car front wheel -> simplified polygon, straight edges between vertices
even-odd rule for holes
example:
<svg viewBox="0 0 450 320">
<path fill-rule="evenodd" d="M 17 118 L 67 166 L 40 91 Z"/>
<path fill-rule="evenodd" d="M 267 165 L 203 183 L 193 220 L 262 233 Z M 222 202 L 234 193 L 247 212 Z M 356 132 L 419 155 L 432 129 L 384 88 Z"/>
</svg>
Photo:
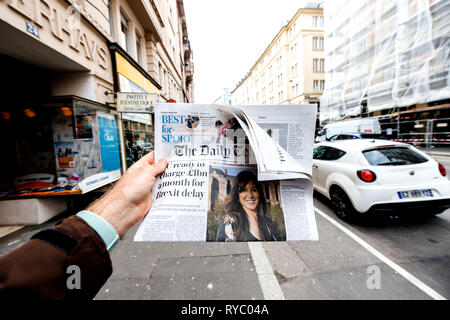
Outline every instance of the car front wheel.
<svg viewBox="0 0 450 320">
<path fill-rule="evenodd" d="M 345 191 L 340 188 L 335 186 L 331 188 L 330 193 L 331 202 L 336 215 L 343 220 L 349 222 L 354 220 L 357 216 L 357 212 L 354 208 L 350 200 Z"/>
</svg>

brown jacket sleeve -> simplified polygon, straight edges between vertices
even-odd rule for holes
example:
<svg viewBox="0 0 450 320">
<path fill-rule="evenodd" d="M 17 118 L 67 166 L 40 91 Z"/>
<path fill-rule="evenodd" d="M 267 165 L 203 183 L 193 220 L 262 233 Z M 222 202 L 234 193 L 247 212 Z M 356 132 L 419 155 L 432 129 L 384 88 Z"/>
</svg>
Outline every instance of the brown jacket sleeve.
<svg viewBox="0 0 450 320">
<path fill-rule="evenodd" d="M 103 241 L 93 229 L 82 219 L 77 216 L 71 216 L 52 228 L 61 232 L 75 239 L 76 243 L 72 251 L 68 254 L 53 244 L 39 239 L 32 239 L 17 249 L 0 258 L 0 298 L 60 299 L 92 299 L 100 289 L 112 273 L 112 266 L 109 254 Z M 79 267 L 81 288 L 69 289 L 67 283 L 70 277 L 74 275 L 74 271 L 67 270 L 70 265 L 75 265 Z"/>
</svg>

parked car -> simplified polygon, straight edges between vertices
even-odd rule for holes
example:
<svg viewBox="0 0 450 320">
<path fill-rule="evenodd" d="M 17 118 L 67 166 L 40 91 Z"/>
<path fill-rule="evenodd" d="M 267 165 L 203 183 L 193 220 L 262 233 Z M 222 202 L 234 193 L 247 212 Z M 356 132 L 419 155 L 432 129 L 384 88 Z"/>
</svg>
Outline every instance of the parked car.
<svg viewBox="0 0 450 320">
<path fill-rule="evenodd" d="M 314 189 L 330 199 L 335 213 L 344 220 L 351 220 L 357 216 L 366 215 L 372 213 L 393 213 L 401 211 L 421 211 L 425 213 L 438 214 L 450 207 L 450 182 L 447 178 L 445 167 L 426 154 L 412 146 L 407 144 L 383 140 L 369 139 L 358 139 L 319 143 L 314 146 L 313 155 L 313 175 Z"/>
<path fill-rule="evenodd" d="M 381 134 L 381 127 L 377 118 L 364 118 L 362 119 L 345 120 L 327 124 L 320 130 L 320 134 L 315 137 L 315 142 L 319 142 L 329 140 L 332 136 L 340 134 Z"/>
<path fill-rule="evenodd" d="M 327 141 L 345 140 L 360 139 L 386 139 L 385 137 L 380 134 L 338 134 L 331 136 Z"/>
</svg>

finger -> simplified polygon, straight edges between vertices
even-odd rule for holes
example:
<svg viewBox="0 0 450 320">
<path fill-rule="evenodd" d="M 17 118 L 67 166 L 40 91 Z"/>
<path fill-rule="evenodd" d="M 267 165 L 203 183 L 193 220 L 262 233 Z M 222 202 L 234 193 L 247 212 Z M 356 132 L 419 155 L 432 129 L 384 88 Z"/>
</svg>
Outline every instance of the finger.
<svg viewBox="0 0 450 320">
<path fill-rule="evenodd" d="M 152 173 L 154 177 L 158 176 L 159 175 L 165 171 L 167 166 L 167 161 L 165 158 L 161 158 L 157 163 L 151 166 L 152 169 Z"/>
<path fill-rule="evenodd" d="M 154 164 L 154 151 L 151 152 L 147 154 L 138 161 L 142 161 L 144 163 L 152 165 Z"/>
</svg>

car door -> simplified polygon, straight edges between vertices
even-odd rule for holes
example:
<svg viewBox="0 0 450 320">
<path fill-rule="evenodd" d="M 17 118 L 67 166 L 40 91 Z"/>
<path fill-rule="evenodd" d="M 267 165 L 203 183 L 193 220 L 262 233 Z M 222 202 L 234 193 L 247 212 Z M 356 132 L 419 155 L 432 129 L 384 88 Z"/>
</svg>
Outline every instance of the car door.
<svg viewBox="0 0 450 320">
<path fill-rule="evenodd" d="M 329 175 L 334 172 L 339 171 L 339 163 L 335 161 L 339 159 L 347 152 L 335 147 L 326 146 L 322 146 L 325 148 L 322 150 L 318 150 L 316 157 L 316 160 L 313 160 L 313 173 L 316 172 L 316 178 L 314 183 L 317 189 L 323 193 L 327 193 L 327 188 L 326 184 Z"/>
<path fill-rule="evenodd" d="M 315 146 L 313 150 L 313 175 L 312 173 L 314 186 L 318 189 L 320 189 L 319 180 L 320 173 L 319 166 L 320 161 L 319 161 L 325 152 L 327 148 L 327 146 Z"/>
</svg>

